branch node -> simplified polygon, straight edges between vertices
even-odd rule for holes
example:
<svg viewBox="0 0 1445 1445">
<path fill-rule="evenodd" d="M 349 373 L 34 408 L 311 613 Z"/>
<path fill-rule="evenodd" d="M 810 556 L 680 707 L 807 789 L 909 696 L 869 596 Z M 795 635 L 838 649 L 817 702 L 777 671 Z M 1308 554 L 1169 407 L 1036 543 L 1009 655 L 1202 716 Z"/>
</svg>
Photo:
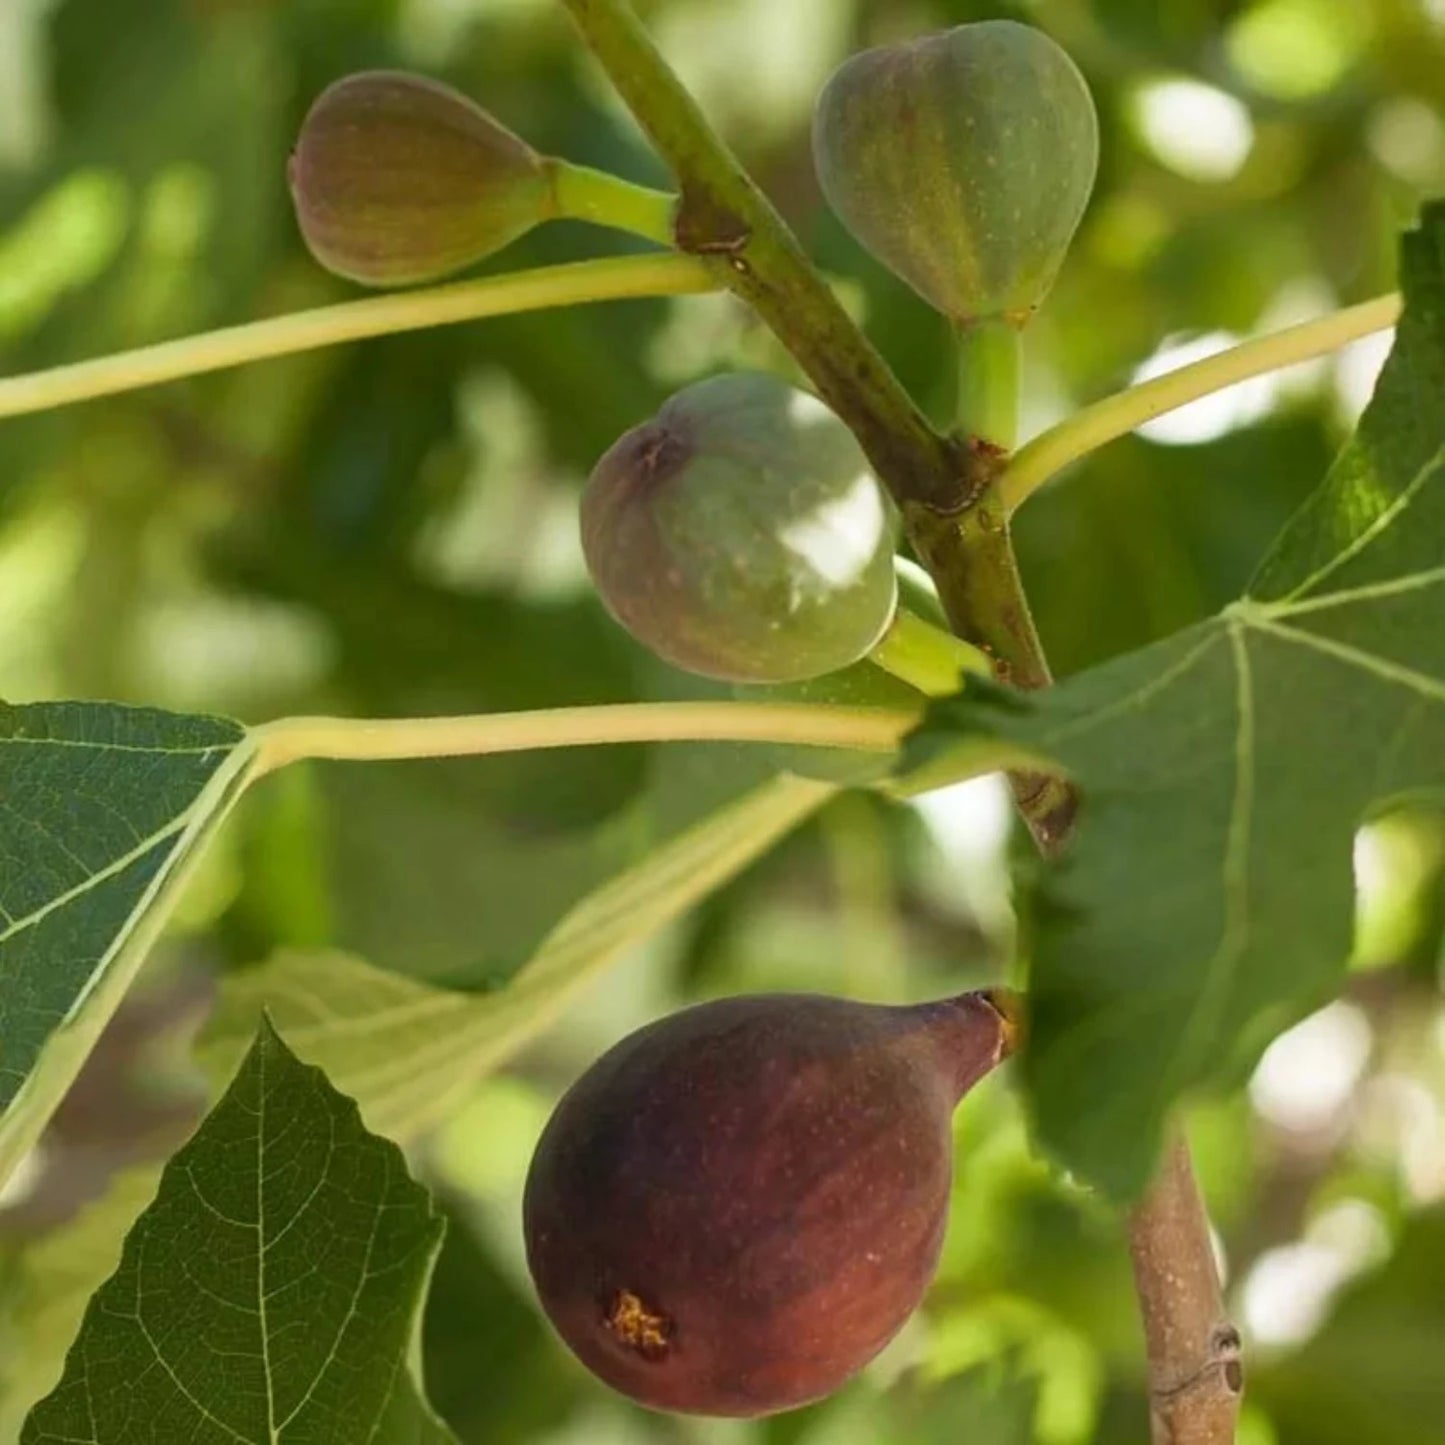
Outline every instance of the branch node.
<svg viewBox="0 0 1445 1445">
<path fill-rule="evenodd" d="M 681 198 L 674 222 L 674 240 L 679 250 L 691 255 L 738 257 L 752 239 L 752 229 L 744 219 L 717 198 L 710 189 L 683 182 Z"/>
</svg>

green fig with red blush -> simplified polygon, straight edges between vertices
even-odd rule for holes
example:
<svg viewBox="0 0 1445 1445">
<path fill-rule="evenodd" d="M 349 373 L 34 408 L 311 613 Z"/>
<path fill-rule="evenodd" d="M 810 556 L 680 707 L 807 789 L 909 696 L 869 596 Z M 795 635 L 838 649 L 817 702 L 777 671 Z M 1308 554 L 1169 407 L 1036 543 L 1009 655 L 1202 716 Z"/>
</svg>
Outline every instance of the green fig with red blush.
<svg viewBox="0 0 1445 1445">
<path fill-rule="evenodd" d="M 302 235 L 317 261 L 334 273 L 372 287 L 404 286 L 438 279 L 476 263 L 557 213 L 551 163 L 464 94 L 433 79 L 398 71 L 370 71 L 347 76 L 327 88 L 316 100 L 305 119 L 289 163 L 288 178 Z"/>
<path fill-rule="evenodd" d="M 859 53 L 832 75 L 816 104 L 813 135 L 815 161 L 824 196 L 847 228 L 861 244 L 958 326 L 999 318 L 1021 328 L 1047 297 L 1089 200 L 1098 164 L 1098 121 L 1088 86 L 1070 57 L 1043 32 L 1008 20 L 988 20 Z"/>
<path fill-rule="evenodd" d="M 629 431 L 597 462 L 581 501 L 583 555 L 600 596 L 613 617 L 655 654 L 683 669 L 729 682 L 781 683 L 805 680 L 846 667 L 865 656 L 887 629 L 896 607 L 892 514 L 861 449 L 846 425 L 817 398 L 765 373 L 734 373 L 697 382 L 668 399 L 653 419 Z"/>
</svg>

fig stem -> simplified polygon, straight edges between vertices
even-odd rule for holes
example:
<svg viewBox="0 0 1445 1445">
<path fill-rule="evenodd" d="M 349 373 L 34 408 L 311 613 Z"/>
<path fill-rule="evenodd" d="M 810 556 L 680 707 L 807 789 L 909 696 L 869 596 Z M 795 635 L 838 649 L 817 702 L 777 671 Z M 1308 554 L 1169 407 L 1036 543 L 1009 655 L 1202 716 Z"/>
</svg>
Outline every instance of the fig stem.
<svg viewBox="0 0 1445 1445">
<path fill-rule="evenodd" d="M 1400 313 L 1401 297 L 1393 293 L 1242 343 L 1228 350 L 1174 370 L 1085 407 L 1028 442 L 1016 452 L 997 483 L 1006 508 L 1011 513 L 1061 469 L 1154 418 L 1239 382 L 1333 352 L 1346 344 L 1394 326 Z"/>
<path fill-rule="evenodd" d="M 905 509 L 905 523 L 918 556 L 935 579 L 951 628 L 989 657 L 994 675 L 1010 685 L 1029 690 L 1048 686 L 1052 678 L 1031 615 L 1009 535 L 1008 520 L 995 488 L 990 487 L 966 510 L 954 516 L 942 516 L 926 508 Z M 1008 778 L 1016 805 L 1042 853 L 1056 854 L 1066 840 L 1078 806 L 1075 792 L 1069 781 L 1053 773 L 1013 771 Z"/>
<path fill-rule="evenodd" d="M 934 544 L 930 567 L 955 579 L 942 595 L 961 611 L 952 624 L 961 631 L 973 627 L 1001 677 L 1022 687 L 1046 687 L 1051 680 L 1016 564 L 1004 514 L 991 487 L 966 513 L 939 528 L 926 518 Z M 1021 377 L 1020 330 L 1001 317 L 987 317 L 958 326 L 957 426 L 972 449 L 1004 457 L 1016 442 Z M 1075 812 L 1072 790 L 1066 781 L 1050 774 L 1013 772 L 1008 779 L 1017 806 L 1044 853 L 1055 851 Z"/>
<path fill-rule="evenodd" d="M 701 262 L 686 256 L 649 254 L 584 261 L 345 302 L 212 331 L 129 351 L 0 380 L 0 418 L 41 411 L 257 361 L 366 338 L 519 312 L 614 299 L 698 293 L 718 289 L 721 283 Z"/>
<path fill-rule="evenodd" d="M 972 443 L 979 443 L 1006 452 L 1014 447 L 1017 437 L 1019 406 L 1021 337 L 1018 328 L 1001 318 L 983 318 L 958 327 L 957 429 Z"/>
<path fill-rule="evenodd" d="M 548 161 L 558 218 L 579 220 L 630 233 L 671 248 L 673 241 L 673 225 L 679 199 L 677 195 L 634 184 L 608 172 L 576 164 L 560 158 L 552 158 Z"/>
<path fill-rule="evenodd" d="M 465 756 L 575 746 L 657 741 L 722 741 L 804 745 L 887 752 L 895 748 L 920 715 L 909 709 L 832 706 L 796 703 L 684 702 L 672 703 L 603 705 L 463 716 L 384 719 L 289 717 L 253 728 L 258 772 L 267 772 L 301 759 L 372 761 Z"/>
<path fill-rule="evenodd" d="M 870 662 L 929 697 L 949 696 L 959 691 L 967 673 L 991 677 L 992 669 L 988 657 L 978 649 L 900 606 L 884 635 L 868 655 Z"/>
</svg>

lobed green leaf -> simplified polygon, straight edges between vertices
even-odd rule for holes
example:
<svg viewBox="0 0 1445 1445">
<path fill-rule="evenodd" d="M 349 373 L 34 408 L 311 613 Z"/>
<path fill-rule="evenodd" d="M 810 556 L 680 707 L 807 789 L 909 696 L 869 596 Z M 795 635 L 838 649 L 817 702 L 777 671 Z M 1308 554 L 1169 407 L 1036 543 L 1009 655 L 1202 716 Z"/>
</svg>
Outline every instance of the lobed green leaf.
<svg viewBox="0 0 1445 1445">
<path fill-rule="evenodd" d="M 1075 844 L 1044 890 L 1033 971 L 1031 1041 L 1022 1063 L 1040 1135 L 1062 1160 L 1116 1193 L 1133 1194 L 1149 1175 L 1164 1118 L 1181 1093 L 1242 1078 L 1273 1035 L 1322 999 L 1344 971 L 1353 929 L 1352 840 L 1361 822 L 1380 808 L 1445 791 L 1445 205 L 1434 205 L 1403 246 L 1405 308 L 1393 352 L 1358 431 L 1320 488 L 1285 529 L 1244 597 L 1214 618 L 1031 698 L 982 690 L 936 705 L 908 748 L 912 763 L 939 768 L 970 739 L 999 735 L 1053 762 L 1077 780 L 1085 797 Z"/>
</svg>

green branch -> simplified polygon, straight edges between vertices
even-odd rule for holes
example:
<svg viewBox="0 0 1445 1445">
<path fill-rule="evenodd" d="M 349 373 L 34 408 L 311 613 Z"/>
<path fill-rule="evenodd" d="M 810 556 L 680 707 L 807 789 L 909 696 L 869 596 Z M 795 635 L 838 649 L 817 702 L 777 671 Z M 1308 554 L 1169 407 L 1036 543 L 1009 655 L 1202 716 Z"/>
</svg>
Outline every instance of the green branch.
<svg viewBox="0 0 1445 1445">
<path fill-rule="evenodd" d="M 968 509 L 956 516 L 941 516 L 920 507 L 904 515 L 918 555 L 936 581 L 951 627 L 962 637 L 986 654 L 997 677 L 1010 685 L 1030 691 L 1050 686 L 1051 675 L 1032 617 L 1012 547 L 1007 518 L 995 488 L 989 487 Z M 1066 779 L 1047 772 L 1014 770 L 1009 779 L 1015 802 L 1041 852 L 1051 855 L 1061 849 L 1070 832 L 1077 809 L 1078 797 Z"/>
<path fill-rule="evenodd" d="M 749 303 L 786 346 L 829 405 L 851 426 L 880 479 L 898 500 L 923 503 L 942 511 L 958 510 L 978 488 L 981 481 L 974 457 L 933 428 L 872 346 L 850 320 L 785 223 L 715 132 L 650 40 L 626 0 L 563 0 L 586 42 L 681 183 L 682 199 L 674 230 L 678 248 L 707 260 L 716 278 Z"/>
<path fill-rule="evenodd" d="M 300 759 L 372 761 L 467 756 L 562 747 L 636 742 L 693 741 L 769 742 L 888 752 L 897 747 L 905 733 L 916 724 L 920 713 L 901 709 L 853 708 L 787 703 L 676 703 L 604 705 L 469 716 L 370 720 L 317 717 L 286 718 L 252 729 L 258 771 L 266 772 Z"/>
<path fill-rule="evenodd" d="M 1401 298 L 1393 293 L 1254 340 L 1167 373 L 1084 408 L 1019 449 L 999 480 L 999 491 L 1010 513 L 1063 467 L 1157 417 L 1229 386 L 1333 351 L 1350 342 L 1394 325 L 1400 313 Z"/>
<path fill-rule="evenodd" d="M 0 381 L 0 418 L 48 409 L 261 360 L 385 334 L 408 331 L 517 312 L 614 299 L 695 293 L 718 289 L 719 281 L 699 261 L 680 255 L 640 255 L 574 263 L 354 301 L 254 322 Z"/>
</svg>

